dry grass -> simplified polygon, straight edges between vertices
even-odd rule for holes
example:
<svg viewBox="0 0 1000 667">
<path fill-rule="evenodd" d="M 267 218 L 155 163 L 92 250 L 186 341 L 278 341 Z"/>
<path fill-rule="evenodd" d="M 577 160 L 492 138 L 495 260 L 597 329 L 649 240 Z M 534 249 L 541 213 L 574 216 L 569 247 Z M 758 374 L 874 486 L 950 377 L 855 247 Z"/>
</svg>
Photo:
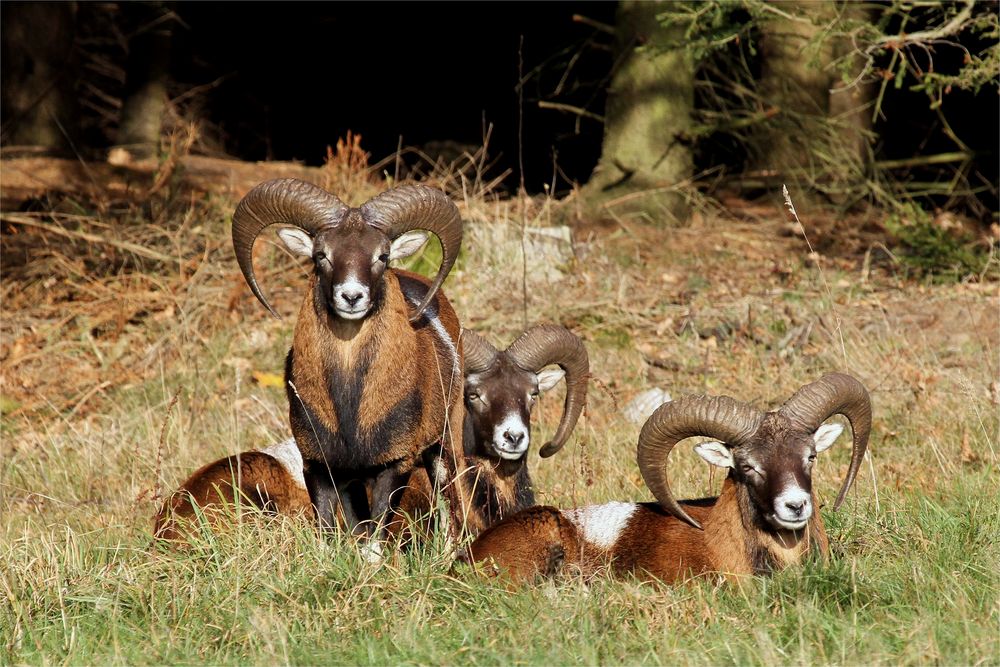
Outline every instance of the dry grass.
<svg viewBox="0 0 1000 667">
<path fill-rule="evenodd" d="M 481 173 L 481 156 L 471 156 L 429 179 L 454 195 L 469 225 L 463 255 L 445 288 L 465 324 L 505 344 L 528 322 L 560 322 L 584 336 L 591 353 L 595 384 L 574 441 L 554 460 L 531 459 L 540 501 L 565 506 L 614 499 L 648 499 L 633 460 L 638 428 L 619 413 L 631 397 L 655 384 L 676 396 L 697 392 L 726 393 L 768 408 L 830 369 L 854 372 L 871 390 L 876 412 L 870 456 L 850 500 L 838 515 L 827 514 L 839 558 L 831 569 L 786 575 L 747 597 L 709 585 L 664 592 L 625 582 L 541 587 L 506 600 L 482 586 L 443 577 L 444 564 L 432 552 L 373 571 L 362 567 L 349 547 L 324 544 L 301 525 L 218 537 L 193 555 L 151 559 L 144 551 L 159 498 L 194 468 L 214 458 L 272 442 L 288 433 L 283 390 L 254 383 L 254 371 L 280 374 L 307 273 L 272 240 L 259 244 L 258 277 L 284 319 L 274 321 L 254 302 L 233 260 L 227 223 L 235 202 L 227 198 L 180 196 L 167 185 L 147 203 L 104 208 L 55 196 L 25 214 L 108 241 L 100 244 L 7 222 L 4 228 L 0 334 L 2 428 L 0 493 L 2 594 L 12 606 L 0 615 L 6 657 L 13 662 L 305 661 L 376 662 L 852 662 L 871 654 L 873 662 L 996 661 L 996 646 L 969 629 L 966 650 L 938 645 L 922 653 L 895 634 L 925 629 L 926 622 L 892 615 L 869 644 L 854 636 L 885 600 L 839 600 L 843 590 L 859 590 L 855 565 L 876 563 L 885 549 L 930 554 L 936 529 L 954 537 L 958 529 L 926 518 L 984 502 L 979 519 L 996 513 L 998 446 L 998 302 L 996 284 L 920 285 L 896 278 L 892 265 L 867 262 L 866 220 L 803 219 L 816 254 L 789 227 L 777 197 L 773 206 L 728 202 L 726 211 L 701 212 L 683 229 L 655 229 L 577 217 L 575 200 L 500 197 Z M 549 271 L 530 266 L 522 286 L 521 231 L 569 222 L 574 228 L 575 258 Z M 359 204 L 384 186 L 361 166 L 368 157 L 349 139 L 331 155 L 323 185 Z M 681 494 L 711 494 L 721 481 L 693 456 L 679 452 L 672 471 Z M 518 643 L 515 629 L 543 609 L 548 629 L 571 618 L 573 631 L 549 648 Z M 991 576 L 993 603 L 963 592 L 953 607 L 970 628 L 996 626 L 996 578 Z M 829 502 L 847 466 L 849 448 L 840 444 L 817 468 L 820 497 Z M 508 628 L 512 646 L 465 635 L 453 619 L 470 616 Z M 553 432 L 561 400 L 542 401 L 537 439 Z M 963 552 L 956 548 L 914 562 L 943 569 Z M 132 242 L 172 258 L 163 263 L 121 249 Z M 801 629 L 812 618 L 833 623 L 819 640 Z M 88 629 L 123 637 L 91 645 L 76 634 Z M 376 632 L 387 622 L 417 623 L 391 639 Z M 601 606 L 616 631 L 596 641 Z M 317 652 L 331 631 L 341 633 L 337 651 Z M 718 639 L 718 630 L 745 632 L 744 642 Z M 945 585 L 950 571 L 934 571 L 931 589 Z M 908 575 L 883 562 L 887 582 Z M 827 615 L 827 600 L 855 620 Z M 980 573 L 983 559 L 970 551 L 968 566 Z M 996 534 L 982 548 L 996 554 Z M 739 620 L 744 611 L 764 628 Z"/>
</svg>

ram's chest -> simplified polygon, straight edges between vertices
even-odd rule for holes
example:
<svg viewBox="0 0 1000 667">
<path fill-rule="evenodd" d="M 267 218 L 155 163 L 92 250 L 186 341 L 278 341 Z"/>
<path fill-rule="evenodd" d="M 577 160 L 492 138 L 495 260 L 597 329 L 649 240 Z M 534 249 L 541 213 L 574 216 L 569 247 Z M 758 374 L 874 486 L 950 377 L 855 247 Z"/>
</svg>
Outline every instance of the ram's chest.
<svg viewBox="0 0 1000 667">
<path fill-rule="evenodd" d="M 290 405 L 293 432 L 306 458 L 321 459 L 332 467 L 342 469 L 363 469 L 406 458 L 416 449 L 415 440 L 428 440 L 425 415 L 425 400 L 420 387 L 414 382 L 405 363 L 391 372 L 396 382 L 387 382 L 381 377 L 391 373 L 375 358 L 362 359 L 351 368 L 331 363 L 320 377 L 315 377 L 309 364 L 299 364 L 293 353 L 289 374 L 298 390 Z"/>
<path fill-rule="evenodd" d="M 514 505 L 514 490 L 497 478 L 495 474 L 487 468 L 488 464 L 475 466 L 468 473 L 472 478 L 473 487 L 472 500 L 473 506 L 479 510 L 482 514 L 484 526 L 488 526 L 515 512 Z"/>
</svg>

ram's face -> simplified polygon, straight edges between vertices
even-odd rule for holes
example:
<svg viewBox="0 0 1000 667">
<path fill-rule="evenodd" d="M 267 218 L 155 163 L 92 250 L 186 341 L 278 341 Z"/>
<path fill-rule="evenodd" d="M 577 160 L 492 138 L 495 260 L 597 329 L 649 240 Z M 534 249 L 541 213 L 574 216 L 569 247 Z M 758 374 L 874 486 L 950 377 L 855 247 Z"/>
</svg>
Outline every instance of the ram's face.
<svg viewBox="0 0 1000 667">
<path fill-rule="evenodd" d="M 358 320 L 367 316 L 382 297 L 385 271 L 390 260 L 402 258 L 414 253 L 428 237 L 423 231 L 404 234 L 392 242 L 384 233 L 349 215 L 339 226 L 323 229 L 314 238 L 299 228 L 283 228 L 277 233 L 292 253 L 311 258 L 318 280 L 317 299 L 321 299 L 325 307 L 330 314 L 345 320 Z"/>
<path fill-rule="evenodd" d="M 814 512 L 811 489 L 812 467 L 818 453 L 830 447 L 844 428 L 837 424 L 823 425 L 813 433 L 798 432 L 787 427 L 787 422 L 771 419 L 763 423 L 750 444 L 732 449 L 720 442 L 707 442 L 696 446 L 696 452 L 713 465 L 732 469 L 732 475 L 747 488 L 751 500 L 762 518 L 775 529 L 796 530 L 804 528 Z"/>
<path fill-rule="evenodd" d="M 467 375 L 465 385 L 465 401 L 467 413 L 471 418 L 477 441 L 486 444 L 488 451 L 481 453 L 509 460 L 515 460 L 524 456 L 530 445 L 530 414 L 540 394 L 554 386 L 563 376 L 563 370 L 544 370 L 538 373 L 521 369 L 502 353 L 493 369 L 487 372 Z"/>
</svg>

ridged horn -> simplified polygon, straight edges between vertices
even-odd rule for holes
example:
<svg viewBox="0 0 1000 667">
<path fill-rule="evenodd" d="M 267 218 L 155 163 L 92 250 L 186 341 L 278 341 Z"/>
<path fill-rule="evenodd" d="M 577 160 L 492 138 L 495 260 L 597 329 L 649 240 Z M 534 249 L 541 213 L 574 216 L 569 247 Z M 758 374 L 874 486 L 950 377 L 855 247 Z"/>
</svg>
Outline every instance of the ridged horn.
<svg viewBox="0 0 1000 667">
<path fill-rule="evenodd" d="M 558 364 L 565 371 L 566 391 L 563 413 L 556 433 L 550 442 L 546 443 L 538 452 L 544 458 L 552 456 L 563 447 L 576 424 L 585 404 L 589 377 L 589 357 L 583 341 L 564 327 L 556 325 L 538 325 L 527 330 L 508 347 L 507 354 L 519 367 L 536 373 L 549 364 Z"/>
<path fill-rule="evenodd" d="M 763 421 L 763 414 L 746 404 L 725 396 L 719 397 L 698 396 L 676 400 L 662 405 L 650 416 L 641 429 L 637 450 L 637 460 L 643 480 L 663 508 L 681 520 L 700 530 L 702 526 L 684 511 L 671 493 L 666 467 L 668 457 L 672 449 L 680 440 L 695 436 L 706 436 L 720 441 L 730 447 L 736 447 L 748 443 Z"/>
<path fill-rule="evenodd" d="M 378 195 L 360 207 L 363 218 L 370 225 L 384 232 L 392 240 L 406 232 L 417 229 L 427 230 L 435 234 L 442 244 L 442 260 L 438 272 L 425 297 L 411 317 L 411 321 L 416 321 L 430 303 L 456 261 L 460 249 L 463 233 L 463 224 L 457 207 L 444 192 L 423 185 L 409 185 L 395 188 Z"/>
<path fill-rule="evenodd" d="M 496 361 L 498 352 L 494 346 L 474 332 L 463 327 L 462 331 L 463 355 L 466 373 L 481 373 L 490 369 Z"/>
<path fill-rule="evenodd" d="M 255 240 L 264 228 L 273 224 L 297 226 L 313 236 L 321 229 L 339 223 L 349 208 L 336 196 L 310 183 L 296 179 L 274 179 L 259 184 L 250 190 L 239 203 L 233 215 L 232 238 L 235 254 L 244 277 L 255 296 L 275 317 L 280 317 L 264 296 L 255 278 L 252 260 L 252 251 Z"/>
<path fill-rule="evenodd" d="M 865 387 L 854 377 L 840 373 L 830 373 L 813 382 L 802 387 L 778 409 L 793 425 L 812 433 L 826 420 L 836 414 L 843 414 L 851 424 L 853 439 L 852 457 L 847 474 L 834 505 L 835 511 L 841 505 L 856 476 L 867 448 L 872 422 L 872 412 L 870 396 Z"/>
</svg>

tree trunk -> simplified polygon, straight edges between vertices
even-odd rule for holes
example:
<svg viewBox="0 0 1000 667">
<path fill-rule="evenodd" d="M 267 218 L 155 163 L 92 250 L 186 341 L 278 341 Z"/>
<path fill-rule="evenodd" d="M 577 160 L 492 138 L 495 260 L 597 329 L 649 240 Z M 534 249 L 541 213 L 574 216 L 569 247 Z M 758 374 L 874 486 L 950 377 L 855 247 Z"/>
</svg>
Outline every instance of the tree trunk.
<svg viewBox="0 0 1000 667">
<path fill-rule="evenodd" d="M 779 110 L 779 115 L 762 130 L 754 144 L 758 148 L 754 163 L 758 170 L 779 176 L 790 185 L 797 183 L 797 200 L 807 206 L 817 191 L 835 201 L 843 201 L 851 196 L 859 179 L 863 179 L 869 162 L 870 110 L 870 89 L 857 86 L 836 94 L 831 93 L 832 87 L 844 85 L 833 68 L 834 57 L 849 54 L 847 41 L 825 38 L 820 34 L 830 22 L 844 18 L 862 19 L 867 11 L 864 7 L 806 0 L 780 3 L 780 8 L 793 18 L 776 17 L 764 24 L 761 42 L 762 69 L 759 89 L 763 98 Z"/>
<path fill-rule="evenodd" d="M 867 168 L 871 161 L 872 110 L 875 88 L 872 83 L 860 83 L 856 81 L 866 64 L 866 58 L 860 54 L 850 55 L 854 47 L 847 38 L 838 41 L 834 46 L 838 58 L 844 57 L 849 58 L 848 81 L 834 79 L 829 99 L 829 116 L 843 128 L 845 144 L 863 167 Z M 871 8 L 861 2 L 844 4 L 842 16 L 847 19 L 870 22 L 873 18 Z"/>
<path fill-rule="evenodd" d="M 813 161 L 812 149 L 815 136 L 810 131 L 811 119 L 826 119 L 829 108 L 829 92 L 833 78 L 827 68 L 831 62 L 833 53 L 829 43 L 813 50 L 821 21 L 831 15 L 832 3 L 804 1 L 779 3 L 784 12 L 796 18 L 788 19 L 777 16 L 764 25 L 761 46 L 762 69 L 759 89 L 763 97 L 779 110 L 782 122 L 777 123 L 778 127 L 769 127 L 757 144 L 763 149 L 757 157 L 757 168 L 789 173 L 799 169 L 808 169 Z"/>
<path fill-rule="evenodd" d="M 687 216 L 686 196 L 677 185 L 692 176 L 692 154 L 685 135 L 690 128 L 693 103 L 693 65 L 683 49 L 671 48 L 671 42 L 682 38 L 677 29 L 663 29 L 655 16 L 664 9 L 662 3 L 637 0 L 621 0 L 617 14 L 618 64 L 608 92 L 602 153 L 599 163 L 583 191 L 586 200 L 605 206 L 616 213 L 660 223 L 684 220 Z"/>
<path fill-rule="evenodd" d="M 164 2 L 140 2 L 123 4 L 127 19 L 137 32 L 129 41 L 129 50 L 126 74 L 126 85 L 117 140 L 118 148 L 126 150 L 131 159 L 143 159 L 155 155 L 158 148 L 164 114 L 168 98 L 171 28 L 173 19 L 163 18 L 169 8 Z"/>
<path fill-rule="evenodd" d="M 76 78 L 75 37 L 76 3 L 52 3 L 18 2 L 4 4 L 2 26 L 2 100 L 3 140 L 5 145 L 38 146 L 53 149 L 69 149 L 76 131 L 74 86 Z"/>
</svg>

